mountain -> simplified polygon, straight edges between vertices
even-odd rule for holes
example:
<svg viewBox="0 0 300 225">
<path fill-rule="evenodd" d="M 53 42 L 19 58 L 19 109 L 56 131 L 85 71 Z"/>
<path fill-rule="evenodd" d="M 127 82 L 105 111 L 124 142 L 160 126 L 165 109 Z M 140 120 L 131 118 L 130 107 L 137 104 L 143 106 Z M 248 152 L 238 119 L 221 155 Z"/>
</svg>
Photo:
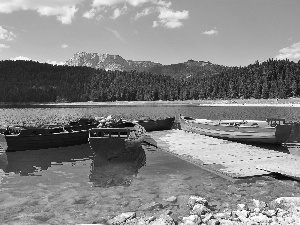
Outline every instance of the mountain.
<svg viewBox="0 0 300 225">
<path fill-rule="evenodd" d="M 76 52 L 73 57 L 66 61 L 65 65 L 72 66 L 83 66 L 90 67 L 98 69 L 127 71 L 135 70 L 138 72 L 149 72 L 155 74 L 162 75 L 166 75 L 174 77 L 182 77 L 187 78 L 193 76 L 198 76 L 219 74 L 226 67 L 224 66 L 213 64 L 208 61 L 201 61 L 189 60 L 186 62 L 175 64 L 167 65 L 163 65 L 159 63 L 155 63 L 150 61 L 139 61 L 127 60 L 118 55 L 114 55 L 94 53 Z"/>
<path fill-rule="evenodd" d="M 127 71 L 135 70 L 138 71 L 147 71 L 147 69 L 152 67 L 155 66 L 163 66 L 159 63 L 155 63 L 150 61 L 140 61 L 126 60 L 120 56 L 119 55 L 115 55 L 103 54 L 96 53 L 76 52 L 73 57 L 67 61 L 66 61 L 65 65 L 72 66 L 85 66 L 94 68 L 99 69 L 109 70 L 116 71 L 114 70 Z"/>
</svg>

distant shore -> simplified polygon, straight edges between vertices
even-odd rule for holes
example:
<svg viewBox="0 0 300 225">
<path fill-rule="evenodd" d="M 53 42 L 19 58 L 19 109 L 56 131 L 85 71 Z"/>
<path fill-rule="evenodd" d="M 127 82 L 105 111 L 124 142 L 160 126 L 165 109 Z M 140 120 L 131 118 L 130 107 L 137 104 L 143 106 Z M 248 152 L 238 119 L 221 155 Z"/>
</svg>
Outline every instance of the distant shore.
<svg viewBox="0 0 300 225">
<path fill-rule="evenodd" d="M 250 106 L 255 107 L 259 106 L 266 107 L 300 107 L 300 98 L 290 98 L 286 99 L 241 99 L 219 100 L 202 100 L 170 101 L 126 101 L 104 102 L 96 102 L 92 101 L 84 102 L 60 102 L 38 103 L 0 103 L 0 106 L 12 106 L 16 105 L 20 106 L 24 105 L 45 106 L 49 105 L 50 106 L 98 106 L 103 105 L 108 106 L 113 105 L 111 106 L 120 105 L 156 105 L 184 105 L 207 106 Z"/>
</svg>

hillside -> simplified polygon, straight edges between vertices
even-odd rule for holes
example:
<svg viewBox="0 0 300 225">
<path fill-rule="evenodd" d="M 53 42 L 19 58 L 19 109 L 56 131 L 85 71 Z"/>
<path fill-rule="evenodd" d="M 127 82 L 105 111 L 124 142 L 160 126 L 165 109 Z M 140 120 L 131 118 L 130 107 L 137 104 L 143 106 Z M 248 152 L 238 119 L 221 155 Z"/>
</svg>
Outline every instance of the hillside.
<svg viewBox="0 0 300 225">
<path fill-rule="evenodd" d="M 77 52 L 70 59 L 66 61 L 65 65 L 72 66 L 84 66 L 99 69 L 109 70 L 113 71 L 117 70 L 122 71 L 130 71 L 134 70 L 138 72 L 149 72 L 153 74 L 161 75 L 165 75 L 175 77 L 181 77 L 186 78 L 195 76 L 212 75 L 218 74 L 227 67 L 214 64 L 208 61 L 201 61 L 189 60 L 186 62 L 175 64 L 167 65 L 163 65 L 159 63 L 155 63 L 150 61 L 139 61 L 127 60 L 118 55 L 114 55 L 94 53 Z"/>
<path fill-rule="evenodd" d="M 208 71 L 209 62 L 197 62 L 189 60 L 188 62 L 169 66 L 167 70 L 170 75 L 160 75 L 148 72 L 126 71 L 97 69 L 85 66 L 60 66 L 30 61 L 0 61 L 0 102 L 74 102 L 99 101 L 103 102 L 110 101 L 155 101 L 159 100 L 166 101 L 207 99 L 207 100 L 218 99 L 226 100 L 231 99 L 249 99 L 253 98 L 258 99 L 283 99 L 300 96 L 300 62 L 296 63 L 285 60 L 276 60 L 270 59 L 261 63 L 257 62 L 246 67 L 231 67 L 227 68 L 217 75 L 212 75 L 214 71 L 201 76 L 201 73 Z M 196 76 L 192 76 L 193 67 L 197 69 L 199 65 L 203 70 L 200 69 L 195 72 Z M 172 72 L 182 77 L 180 79 L 170 76 Z M 188 78 L 183 80 L 182 74 Z M 188 76 L 186 74 L 190 72 Z"/>
</svg>

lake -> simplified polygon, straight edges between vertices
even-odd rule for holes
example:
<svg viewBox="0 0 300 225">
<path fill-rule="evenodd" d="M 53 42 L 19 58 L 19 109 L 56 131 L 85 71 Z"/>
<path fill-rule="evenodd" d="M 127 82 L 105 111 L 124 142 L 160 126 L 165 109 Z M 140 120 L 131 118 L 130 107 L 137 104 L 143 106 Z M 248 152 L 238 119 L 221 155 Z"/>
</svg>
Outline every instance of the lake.
<svg viewBox="0 0 300 225">
<path fill-rule="evenodd" d="M 267 177 L 259 177 L 242 180 L 236 183 L 231 182 L 199 168 L 172 155 L 146 146 L 140 149 L 139 154 L 131 159 L 117 159 L 109 162 L 94 154 L 88 144 L 70 147 L 29 151 L 2 153 L 0 157 L 0 220 L 2 224 L 68 224 L 91 223 L 105 223 L 106 220 L 123 212 L 135 211 L 138 216 L 158 214 L 166 210 L 172 210 L 172 217 L 176 218 L 181 215 L 186 215 L 189 211 L 186 205 L 189 195 L 199 195 L 208 199 L 210 207 L 214 210 L 235 209 L 238 203 L 246 203 L 251 204 L 253 198 L 265 201 L 269 201 L 282 196 L 300 196 L 300 187 L 298 182 L 282 177 L 271 179 Z M 284 118 L 289 121 L 300 121 L 300 108 L 254 107 L 202 107 L 190 105 L 183 106 L 154 106 L 118 106 L 56 107 L 0 108 L 0 125 L 38 125 L 44 123 L 65 123 L 73 119 L 81 117 L 114 115 L 128 119 L 155 118 L 178 115 L 180 114 L 199 118 L 218 119 L 249 119 Z M 288 151 L 282 146 L 263 146 L 270 149 L 282 151 Z M 163 200 L 171 196 L 177 196 L 177 203 L 169 203 Z M 153 202 L 161 203 L 158 208 L 149 207 Z"/>
</svg>

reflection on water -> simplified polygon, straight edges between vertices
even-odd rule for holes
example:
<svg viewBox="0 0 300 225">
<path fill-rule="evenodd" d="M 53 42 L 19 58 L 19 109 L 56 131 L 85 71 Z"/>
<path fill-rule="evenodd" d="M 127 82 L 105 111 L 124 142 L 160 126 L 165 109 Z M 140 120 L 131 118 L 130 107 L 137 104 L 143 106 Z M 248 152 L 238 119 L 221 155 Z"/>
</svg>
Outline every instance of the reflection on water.
<svg viewBox="0 0 300 225">
<path fill-rule="evenodd" d="M 34 176 L 37 171 L 46 170 L 53 165 L 68 162 L 84 161 L 92 158 L 92 150 L 88 151 L 83 145 L 74 146 L 65 148 L 57 148 L 36 150 L 32 150 L 12 152 L 8 152 L 1 154 L 0 167 L 5 173 L 12 173 L 19 174 L 22 176 Z"/>
<path fill-rule="evenodd" d="M 145 165 L 146 161 L 146 157 L 144 149 L 140 146 L 136 151 L 129 155 L 128 154 L 120 155 L 111 159 L 108 159 L 98 154 L 95 154 L 92 163 L 90 176 L 90 180 L 95 187 L 101 187 L 124 186 L 128 186 L 131 184 L 133 177 L 137 175 L 138 171 L 141 167 Z"/>
<path fill-rule="evenodd" d="M 89 178 L 94 187 L 128 186 L 130 185 L 133 178 L 137 175 L 138 171 L 146 162 L 146 157 L 144 149 L 140 147 L 131 154 L 121 155 L 112 159 L 108 160 L 100 155 L 96 154 L 86 145 L 80 145 L 64 148 L 60 148 L 22 151 L 14 152 L 5 152 L 0 155 L 0 167 L 4 172 L 6 174 L 13 173 L 22 176 L 42 176 L 37 172 L 48 170 L 51 166 L 58 165 L 62 165 L 68 162 L 91 160 Z"/>
</svg>

